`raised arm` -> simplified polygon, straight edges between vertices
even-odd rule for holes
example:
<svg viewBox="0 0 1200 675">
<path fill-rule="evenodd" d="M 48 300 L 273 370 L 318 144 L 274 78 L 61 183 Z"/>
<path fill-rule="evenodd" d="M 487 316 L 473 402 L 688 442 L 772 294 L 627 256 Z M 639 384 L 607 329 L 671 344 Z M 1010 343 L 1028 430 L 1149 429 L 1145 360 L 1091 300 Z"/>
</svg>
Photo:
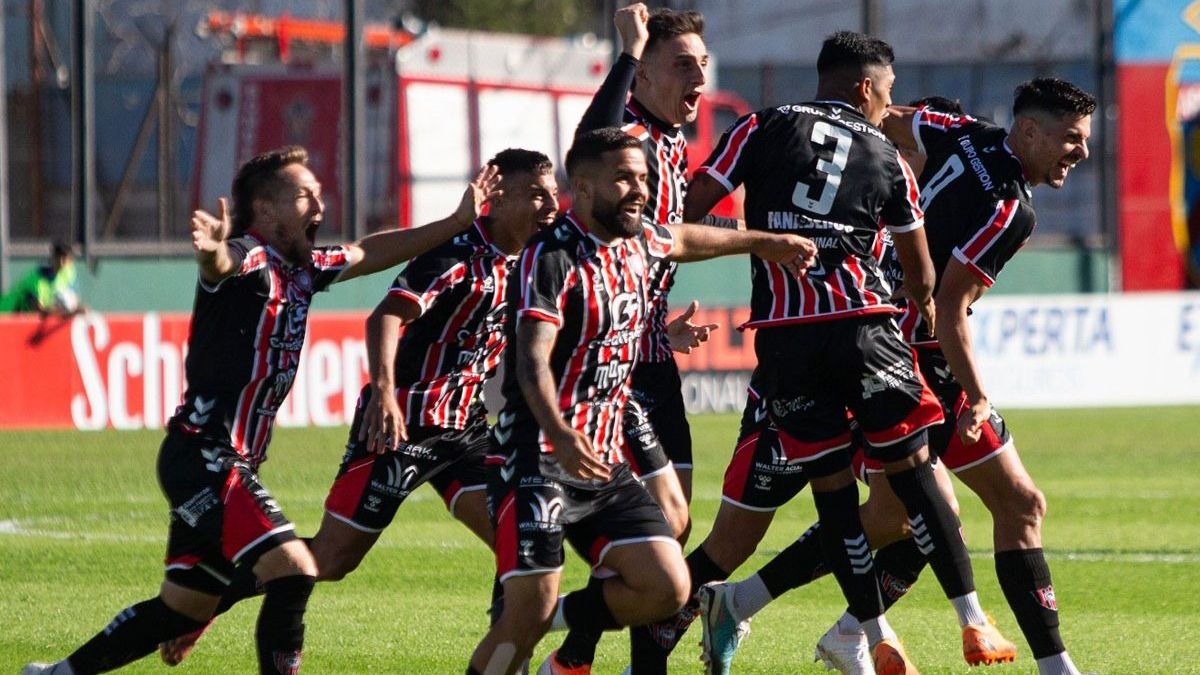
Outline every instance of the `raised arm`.
<svg viewBox="0 0 1200 675">
<path fill-rule="evenodd" d="M 982 381 L 973 358 L 971 331 L 968 321 L 968 307 L 983 295 L 987 287 L 968 267 L 956 259 L 951 259 L 944 270 L 936 300 L 936 333 L 939 343 L 954 376 L 962 387 L 967 397 L 968 406 L 959 416 L 957 423 L 958 432 L 965 443 L 970 444 L 978 440 L 983 425 L 990 415 L 991 407 L 983 388 Z"/>
<path fill-rule="evenodd" d="M 619 126 L 623 124 L 625 105 L 649 35 L 647 25 L 649 13 L 644 3 L 636 3 L 620 9 L 614 14 L 614 24 L 622 40 L 623 50 L 610 70 L 608 75 L 594 96 L 575 131 L 576 135 L 600 128 Z"/>
<path fill-rule="evenodd" d="M 403 230 L 392 230 L 373 234 L 346 246 L 348 263 L 336 281 L 342 281 L 387 269 L 423 253 L 444 242 L 469 226 L 478 216 L 484 203 L 500 194 L 497 186 L 501 178 L 495 166 L 488 165 L 482 168 L 466 189 L 456 211 L 449 217 L 420 227 Z"/>
<path fill-rule="evenodd" d="M 550 365 L 550 357 L 558 332 L 557 324 L 537 319 L 519 318 L 516 333 L 516 377 L 526 404 L 554 450 L 555 458 L 560 467 L 569 474 L 584 479 L 607 479 L 609 475 L 608 467 L 596 455 L 587 437 L 566 424 L 557 405 L 557 386 Z"/>
<path fill-rule="evenodd" d="M 365 410 L 359 433 L 359 440 L 368 442 L 368 451 L 379 453 L 394 450 L 399 441 L 408 439 L 405 420 L 396 398 L 395 362 L 402 327 L 410 323 L 420 316 L 421 308 L 416 302 L 404 296 L 389 294 L 379 303 L 366 322 L 366 344 L 371 392 L 371 398 Z"/>
<path fill-rule="evenodd" d="M 231 230 L 231 223 L 226 199 L 220 198 L 218 210 L 219 217 L 202 210 L 193 211 L 191 222 L 193 249 L 202 280 L 210 284 L 215 284 L 235 272 L 241 263 L 240 258 L 231 251 L 226 241 Z"/>
</svg>

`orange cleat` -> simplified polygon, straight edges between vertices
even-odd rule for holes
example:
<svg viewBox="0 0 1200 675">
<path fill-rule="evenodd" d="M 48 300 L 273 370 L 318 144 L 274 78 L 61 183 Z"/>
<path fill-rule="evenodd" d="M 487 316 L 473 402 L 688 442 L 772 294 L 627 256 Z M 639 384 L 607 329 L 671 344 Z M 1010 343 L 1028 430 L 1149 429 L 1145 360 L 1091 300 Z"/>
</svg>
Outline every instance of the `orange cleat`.
<svg viewBox="0 0 1200 675">
<path fill-rule="evenodd" d="M 964 658 L 969 665 L 974 666 L 1014 662 L 1017 650 L 1016 645 L 1004 638 L 989 616 L 989 623 L 983 626 L 971 625 L 964 627 L 962 637 Z"/>
<path fill-rule="evenodd" d="M 569 668 L 560 664 L 557 658 L 557 649 L 548 655 L 537 671 L 537 675 L 591 675 L 591 668 L 590 664 L 585 664 Z"/>
<path fill-rule="evenodd" d="M 874 667 L 877 675 L 919 675 L 918 669 L 912 665 L 899 641 L 886 639 L 875 645 L 873 652 Z"/>
<path fill-rule="evenodd" d="M 185 660 L 195 646 L 202 635 L 211 627 L 213 620 L 210 619 L 202 628 L 166 641 L 159 644 L 159 652 L 161 660 L 168 666 L 177 666 Z"/>
</svg>

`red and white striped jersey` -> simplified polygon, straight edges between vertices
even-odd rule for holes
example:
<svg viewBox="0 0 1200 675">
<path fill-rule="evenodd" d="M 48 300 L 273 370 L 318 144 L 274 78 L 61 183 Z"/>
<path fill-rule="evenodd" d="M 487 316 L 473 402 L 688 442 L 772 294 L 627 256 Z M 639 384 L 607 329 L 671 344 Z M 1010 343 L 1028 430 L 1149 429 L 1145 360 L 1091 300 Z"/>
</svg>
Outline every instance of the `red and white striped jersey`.
<svg viewBox="0 0 1200 675">
<path fill-rule="evenodd" d="M 213 286 L 200 279 L 196 292 L 185 366 L 188 384 L 184 399 L 170 423 L 172 429 L 203 436 L 219 444 L 228 445 L 255 467 L 265 460 L 276 413 L 292 387 L 300 361 L 312 295 L 333 283 L 349 262 L 345 249 L 339 246 L 314 248 L 308 265 L 291 265 L 252 231 L 227 243 L 232 254 L 242 259 L 238 271 Z"/>
<path fill-rule="evenodd" d="M 890 141 L 854 108 L 840 101 L 818 101 L 765 109 L 739 118 L 727 132 L 697 174 L 706 174 L 731 191 L 743 183 L 746 188 L 745 208 L 747 228 L 777 232 L 790 232 L 811 238 L 819 248 L 816 264 L 804 277 L 796 278 L 779 265 L 752 256 L 751 318 L 746 327 L 764 327 L 899 311 L 889 300 L 893 290 L 882 272 L 886 228 L 892 232 L 907 232 L 923 226 L 916 177 Z"/>
<path fill-rule="evenodd" d="M 666 226 L 646 224 L 639 235 L 606 243 L 593 236 L 570 211 L 550 227 L 534 236 L 522 253 L 517 266 L 518 277 L 509 288 L 509 341 L 514 344 L 518 321 L 547 321 L 559 328 L 549 362 L 557 387 L 558 403 L 564 422 L 587 436 L 604 461 L 614 464 L 624 461 L 623 411 L 628 397 L 629 376 L 637 360 L 640 338 L 646 327 L 651 269 L 673 251 L 674 240 Z M 506 403 L 492 432 L 506 456 L 521 452 L 548 453 L 553 451 L 524 400 L 516 376 L 516 349 L 510 349 L 506 359 L 504 386 Z M 569 482 L 575 480 L 564 475 L 553 478 Z"/>
<path fill-rule="evenodd" d="M 413 259 L 395 279 L 388 293 L 409 299 L 420 307 L 421 315 L 406 327 L 399 344 L 395 365 L 398 401 L 409 423 L 460 430 L 486 417 L 482 399 L 483 384 L 498 366 L 506 341 L 504 330 L 506 292 L 510 269 L 517 259 L 500 250 L 486 232 L 486 216 L 476 221 L 473 227 L 436 248 Z"/>
<path fill-rule="evenodd" d="M 913 130 L 920 149 L 928 158 L 921 177 L 920 204 L 926 215 L 926 235 L 939 286 L 942 274 L 951 257 L 956 259 L 977 276 L 982 284 L 990 287 L 1003 267 L 1031 236 L 1036 224 L 1031 188 L 1024 176 L 1022 166 L 1007 144 L 1007 133 L 1004 129 L 968 116 L 943 113 L 922 107 L 914 115 Z M 905 307 L 899 322 L 904 337 L 912 344 L 936 344 L 935 340 L 915 308 Z M 890 272 L 899 280 L 904 275 L 898 263 L 892 259 Z"/>
</svg>

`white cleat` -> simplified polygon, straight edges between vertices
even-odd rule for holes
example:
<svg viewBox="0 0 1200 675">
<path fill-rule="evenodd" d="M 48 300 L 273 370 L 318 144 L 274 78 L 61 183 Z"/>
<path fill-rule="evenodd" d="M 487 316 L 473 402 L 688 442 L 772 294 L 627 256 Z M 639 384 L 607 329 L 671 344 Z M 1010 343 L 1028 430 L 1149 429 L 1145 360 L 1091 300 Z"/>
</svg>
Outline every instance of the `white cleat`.
<svg viewBox="0 0 1200 675">
<path fill-rule="evenodd" d="M 861 633 L 846 635 L 841 632 L 836 622 L 818 641 L 814 655 L 814 661 L 822 661 L 827 670 L 836 670 L 845 675 L 875 675 L 873 660 L 865 634 Z"/>
</svg>

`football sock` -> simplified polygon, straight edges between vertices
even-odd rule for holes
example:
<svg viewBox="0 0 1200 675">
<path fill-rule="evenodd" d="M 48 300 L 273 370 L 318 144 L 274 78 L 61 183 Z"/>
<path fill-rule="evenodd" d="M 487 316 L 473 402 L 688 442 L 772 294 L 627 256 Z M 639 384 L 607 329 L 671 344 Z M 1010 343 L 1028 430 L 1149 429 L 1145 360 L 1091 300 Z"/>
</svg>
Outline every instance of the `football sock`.
<svg viewBox="0 0 1200 675">
<path fill-rule="evenodd" d="M 159 643 L 202 628 L 206 623 L 192 619 L 169 608 L 159 597 L 125 608 L 99 633 L 69 656 L 67 660 L 73 672 L 79 675 L 88 675 L 116 669 L 143 657 L 155 650 Z"/>
<path fill-rule="evenodd" d="M 759 575 L 755 574 L 747 579 L 732 585 L 731 609 L 736 617 L 741 621 L 748 620 L 772 601 L 773 597 Z"/>
<path fill-rule="evenodd" d="M 493 581 L 493 586 L 490 606 L 488 610 L 489 616 L 489 625 L 494 625 L 498 621 L 503 609 L 503 586 L 498 576 L 494 576 Z"/>
<path fill-rule="evenodd" d="M 885 610 L 889 608 L 908 592 L 919 576 L 927 561 L 912 538 L 905 538 L 879 549 L 874 555 L 874 561 L 877 578 Z"/>
<path fill-rule="evenodd" d="M 482 673 L 476 669 L 471 665 L 468 665 L 466 671 L 465 670 L 466 675 L 482 675 Z"/>
<path fill-rule="evenodd" d="M 815 523 L 796 540 L 773 558 L 759 570 L 756 576 L 761 578 L 772 598 L 777 598 L 788 591 L 804 585 L 828 573 L 821 548 L 819 534 L 820 523 Z"/>
<path fill-rule="evenodd" d="M 691 580 L 691 587 L 690 592 L 693 596 L 700 586 L 713 581 L 722 581 L 728 578 L 729 571 L 723 570 L 705 551 L 702 545 L 686 557 L 685 561 L 688 567 Z"/>
<path fill-rule="evenodd" d="M 1059 654 L 1037 659 L 1039 675 L 1080 675 L 1080 672 L 1075 666 L 1068 654 L 1065 651 Z"/>
<path fill-rule="evenodd" d="M 880 616 L 884 612 L 874 572 L 870 548 L 860 520 L 857 485 L 850 483 L 844 487 L 831 491 L 814 491 L 813 495 L 820 522 L 818 534 L 825 561 L 833 573 L 848 603 L 851 613 L 861 621 Z"/>
<path fill-rule="evenodd" d="M 995 553 L 995 564 L 999 583 L 1035 658 L 1040 659 L 1057 655 L 1065 651 L 1059 631 L 1059 618 L 1050 572 L 1041 548 L 1001 551 Z"/>
<path fill-rule="evenodd" d="M 604 583 L 589 583 L 584 588 L 567 594 L 561 601 L 563 616 L 569 629 L 577 629 L 592 633 L 618 629 L 622 626 L 614 617 L 604 597 Z"/>
<path fill-rule="evenodd" d="M 691 581 L 689 601 L 675 616 L 653 624 L 631 628 L 631 675 L 658 675 L 666 673 L 669 655 L 698 614 L 698 606 L 694 598 L 696 590 L 704 583 L 728 579 L 728 571 L 724 570 L 706 553 L 702 544 L 686 557 Z"/>
<path fill-rule="evenodd" d="M 947 597 L 954 598 L 966 595 L 975 590 L 971 565 L 966 547 L 961 535 L 959 520 L 938 488 L 932 466 L 926 460 L 914 468 L 887 475 L 889 484 L 905 506 L 916 543 L 921 552 L 926 555 Z"/>
<path fill-rule="evenodd" d="M 226 612 L 236 604 L 246 599 L 262 594 L 263 590 L 253 570 L 253 564 L 241 564 L 236 567 L 227 587 L 222 595 L 213 616 L 221 615 Z"/>
<path fill-rule="evenodd" d="M 317 578 L 307 575 L 292 575 L 271 580 L 264 584 L 265 594 L 256 627 L 256 636 L 260 673 L 265 674 L 295 675 L 300 669 L 305 626 L 303 620 L 307 603 L 315 585 Z"/>
<path fill-rule="evenodd" d="M 601 631 L 589 630 L 571 625 L 567 634 L 557 652 L 557 659 L 560 664 L 569 668 L 573 668 L 594 662 L 596 647 L 602 635 Z M 594 586 L 602 589 L 604 581 L 593 576 L 589 579 L 588 590 Z M 561 602 L 560 608 L 566 603 Z"/>
<path fill-rule="evenodd" d="M 972 592 L 965 595 L 950 599 L 951 603 L 955 610 L 961 627 L 969 625 L 985 626 L 988 622 L 987 618 L 981 606 L 976 592 Z"/>
<path fill-rule="evenodd" d="M 873 646 L 886 639 L 893 640 L 897 640 L 897 635 L 890 626 L 885 616 L 881 614 L 877 617 L 861 621 L 861 626 L 863 631 L 866 635 L 869 645 Z"/>
</svg>

